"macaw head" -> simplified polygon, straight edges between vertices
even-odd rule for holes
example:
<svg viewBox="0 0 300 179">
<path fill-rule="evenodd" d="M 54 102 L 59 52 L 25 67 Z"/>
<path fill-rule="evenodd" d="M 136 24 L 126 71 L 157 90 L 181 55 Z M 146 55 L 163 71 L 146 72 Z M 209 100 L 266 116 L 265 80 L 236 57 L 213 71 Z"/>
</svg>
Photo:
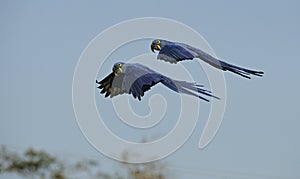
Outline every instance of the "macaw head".
<svg viewBox="0 0 300 179">
<path fill-rule="evenodd" d="M 154 50 L 160 51 L 163 47 L 169 43 L 168 41 L 159 39 L 157 39 L 153 41 L 151 45 L 151 48 L 152 52 L 156 52 Z"/>
<path fill-rule="evenodd" d="M 125 63 L 123 62 L 118 62 L 114 64 L 112 69 L 113 73 L 117 76 L 118 74 L 123 73 L 123 72 L 122 68 Z"/>
</svg>

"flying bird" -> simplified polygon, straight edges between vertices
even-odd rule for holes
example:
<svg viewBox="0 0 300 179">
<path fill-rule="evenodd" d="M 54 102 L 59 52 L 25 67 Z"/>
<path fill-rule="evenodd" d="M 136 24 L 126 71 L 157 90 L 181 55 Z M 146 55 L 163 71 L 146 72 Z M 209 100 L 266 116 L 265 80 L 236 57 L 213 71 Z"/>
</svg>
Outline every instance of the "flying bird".
<svg viewBox="0 0 300 179">
<path fill-rule="evenodd" d="M 172 42 L 165 40 L 159 39 L 157 39 L 152 42 L 151 47 L 151 49 L 154 53 L 156 49 L 159 52 L 157 56 L 157 59 L 166 61 L 172 63 L 176 63 L 180 61 L 187 60 L 193 60 L 194 58 L 198 58 L 202 60 L 216 68 L 220 69 L 224 71 L 230 71 L 237 74 L 249 79 L 251 78 L 250 75 L 262 76 L 265 72 L 252 70 L 241 67 L 234 65 L 228 63 L 220 60 L 212 56 L 198 48 L 193 47 L 184 43 Z"/>
<path fill-rule="evenodd" d="M 204 86 L 198 84 L 184 81 L 180 81 L 174 80 L 159 73 L 143 65 L 136 63 L 130 63 L 118 62 L 113 65 L 111 73 L 102 80 L 95 82 L 99 85 L 97 88 L 101 89 L 101 94 L 105 94 L 105 97 L 113 97 L 124 93 L 131 94 L 135 98 L 141 99 L 146 91 L 150 90 L 151 87 L 159 83 L 161 83 L 170 89 L 178 93 L 182 93 L 194 96 L 199 98 L 205 101 L 209 102 L 209 100 L 204 97 L 200 96 L 200 94 L 218 99 L 220 99 L 215 96 L 209 91 L 202 88 Z"/>
</svg>

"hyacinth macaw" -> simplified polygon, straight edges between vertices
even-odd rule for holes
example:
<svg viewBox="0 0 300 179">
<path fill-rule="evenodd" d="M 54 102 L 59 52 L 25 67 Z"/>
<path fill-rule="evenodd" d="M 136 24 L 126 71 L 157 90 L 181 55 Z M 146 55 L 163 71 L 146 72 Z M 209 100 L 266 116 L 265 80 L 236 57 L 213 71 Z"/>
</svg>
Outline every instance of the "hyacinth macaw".
<svg viewBox="0 0 300 179">
<path fill-rule="evenodd" d="M 161 83 L 170 89 L 178 93 L 182 93 L 194 96 L 208 102 L 209 100 L 199 95 L 200 94 L 218 99 L 219 98 L 211 94 L 211 92 L 202 88 L 204 86 L 194 83 L 174 80 L 159 73 L 143 65 L 136 63 L 132 63 L 116 62 L 112 68 L 112 72 L 101 81 L 96 81 L 96 83 L 100 85 L 96 88 L 102 89 L 100 93 L 103 94 L 105 93 L 105 97 L 113 97 L 124 93 L 131 94 L 135 98 L 141 99 L 146 91 L 150 90 L 151 87 L 159 83 Z"/>
<path fill-rule="evenodd" d="M 151 49 L 154 53 L 156 49 L 159 52 L 157 56 L 157 59 L 166 61 L 172 63 L 176 63 L 180 61 L 187 60 L 193 60 L 194 58 L 198 58 L 202 60 L 216 68 L 220 69 L 224 71 L 230 71 L 237 74 L 249 79 L 251 78 L 250 75 L 262 76 L 265 72 L 252 70 L 241 67 L 234 65 L 228 63 L 220 60 L 212 56 L 198 48 L 193 47 L 184 43 L 172 42 L 165 40 L 159 39 L 157 39 L 152 42 L 151 47 Z"/>
</svg>

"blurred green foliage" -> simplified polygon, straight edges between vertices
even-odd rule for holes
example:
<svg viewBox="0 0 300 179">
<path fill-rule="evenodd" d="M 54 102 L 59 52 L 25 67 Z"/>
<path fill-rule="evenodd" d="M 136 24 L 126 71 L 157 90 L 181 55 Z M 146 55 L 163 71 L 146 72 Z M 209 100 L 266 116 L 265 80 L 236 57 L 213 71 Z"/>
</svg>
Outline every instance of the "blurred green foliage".
<svg viewBox="0 0 300 179">
<path fill-rule="evenodd" d="M 11 150 L 4 146 L 0 146 L 0 173 L 13 173 L 18 175 L 24 178 L 55 179 L 82 178 L 116 179 L 164 179 L 166 178 L 163 165 L 154 163 L 142 164 L 131 164 L 124 162 L 117 168 L 122 169 L 126 173 L 117 171 L 113 174 L 104 172 L 100 169 L 99 161 L 88 159 L 73 161 L 72 163 L 65 161 L 63 161 L 45 151 L 41 150 L 36 150 L 32 148 L 27 149 L 22 153 L 15 152 Z"/>
</svg>

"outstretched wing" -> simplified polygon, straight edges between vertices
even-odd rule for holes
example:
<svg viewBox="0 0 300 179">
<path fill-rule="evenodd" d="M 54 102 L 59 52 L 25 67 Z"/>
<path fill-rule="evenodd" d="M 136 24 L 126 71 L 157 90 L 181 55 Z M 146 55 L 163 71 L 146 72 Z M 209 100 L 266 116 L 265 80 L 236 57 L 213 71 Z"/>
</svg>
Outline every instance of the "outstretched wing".
<svg viewBox="0 0 300 179">
<path fill-rule="evenodd" d="M 161 75 L 157 73 L 147 73 L 137 78 L 133 81 L 129 87 L 129 94 L 132 94 L 134 98 L 138 98 L 138 100 L 141 100 L 141 97 L 143 97 L 145 92 L 151 89 L 151 87 L 162 81 L 162 75 Z M 128 81 L 127 85 L 130 84 L 130 81 Z M 131 77 L 127 78 L 130 79 L 130 78 Z"/>
<path fill-rule="evenodd" d="M 178 93 L 182 93 L 193 96 L 197 97 L 205 101 L 209 102 L 209 100 L 202 96 L 200 96 L 200 94 L 218 99 L 220 99 L 219 98 L 215 96 L 209 91 L 202 88 L 203 86 L 188 82 L 182 81 L 173 80 L 167 77 L 157 73 L 151 73 L 143 75 L 139 78 L 137 78 L 131 86 L 128 94 L 132 94 L 134 98 L 138 98 L 140 101 L 142 96 L 143 97 L 145 92 L 151 89 L 151 87 L 157 84 L 157 83 L 161 83 L 163 84 L 170 89 Z"/>
<path fill-rule="evenodd" d="M 197 54 L 194 52 L 188 49 L 184 44 L 176 43 L 171 43 L 167 45 L 166 45 L 160 50 L 158 54 L 157 59 L 166 61 L 172 63 L 176 63 L 183 60 L 191 60 L 196 57 Z"/>
<path fill-rule="evenodd" d="M 106 97 L 110 96 L 111 98 L 120 94 L 122 94 L 126 92 L 123 88 L 122 90 L 122 84 L 124 76 L 125 75 L 121 74 L 117 76 L 113 73 L 109 74 L 109 75 L 99 82 L 96 79 L 96 83 L 100 85 L 96 88 L 102 89 L 100 93 L 103 94 L 105 93 L 105 97 Z"/>
<path fill-rule="evenodd" d="M 202 88 L 203 86 L 188 82 L 182 81 L 173 80 L 170 78 L 156 72 L 143 65 L 139 64 L 133 64 L 129 66 L 127 66 L 127 72 L 124 78 L 123 85 L 123 87 L 129 91 L 129 94 L 132 94 L 134 98 L 138 98 L 140 101 L 142 96 L 143 97 L 145 92 L 151 89 L 151 87 L 159 83 L 161 83 L 170 89 L 178 93 L 182 93 L 197 97 L 203 100 L 208 101 L 210 101 L 209 100 L 201 96 L 200 95 L 200 94 L 218 99 L 220 99 L 219 98 L 211 94 L 211 92 Z"/>
<path fill-rule="evenodd" d="M 123 69 L 124 73 L 119 73 L 117 76 L 113 73 L 109 74 L 109 75 L 99 82 L 96 79 L 96 83 L 99 84 L 98 88 L 103 90 L 99 93 L 104 94 L 105 92 L 105 97 L 109 97 L 107 96 L 113 97 L 117 95 L 125 93 L 132 94 L 134 98 L 138 98 L 140 101 L 142 96 L 143 97 L 145 92 L 149 90 L 153 86 L 161 81 L 162 79 L 161 80 L 162 75 L 159 74 L 147 67 L 143 65 L 139 64 L 124 64 Z"/>
</svg>

